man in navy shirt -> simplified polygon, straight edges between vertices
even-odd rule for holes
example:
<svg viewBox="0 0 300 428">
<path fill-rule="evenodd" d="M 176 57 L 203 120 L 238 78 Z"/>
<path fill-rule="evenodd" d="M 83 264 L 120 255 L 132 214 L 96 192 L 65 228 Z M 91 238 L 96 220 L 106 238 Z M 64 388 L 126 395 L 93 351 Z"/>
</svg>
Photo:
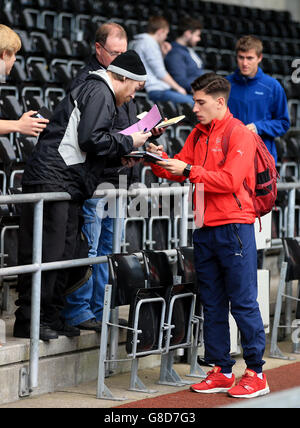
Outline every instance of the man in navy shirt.
<svg viewBox="0 0 300 428">
<path fill-rule="evenodd" d="M 166 56 L 165 59 L 165 64 L 168 71 L 175 81 L 187 91 L 187 93 L 191 93 L 191 83 L 198 77 L 203 74 L 203 64 L 201 58 L 195 53 L 194 48 L 201 39 L 201 33 L 202 25 L 200 21 L 190 18 L 184 18 L 179 25 L 178 30 L 179 35 L 174 42 L 171 43 L 172 48 Z"/>
<path fill-rule="evenodd" d="M 238 68 L 235 73 L 227 77 L 231 84 L 231 91 L 228 105 L 230 110 L 235 117 L 239 119 L 251 130 L 259 134 L 265 143 L 269 151 L 277 163 L 277 154 L 275 142 L 276 137 L 284 135 L 290 127 L 287 99 L 283 88 L 277 80 L 265 74 L 259 66 L 262 59 L 263 44 L 258 38 L 248 35 L 239 39 L 236 45 L 237 62 Z"/>
</svg>

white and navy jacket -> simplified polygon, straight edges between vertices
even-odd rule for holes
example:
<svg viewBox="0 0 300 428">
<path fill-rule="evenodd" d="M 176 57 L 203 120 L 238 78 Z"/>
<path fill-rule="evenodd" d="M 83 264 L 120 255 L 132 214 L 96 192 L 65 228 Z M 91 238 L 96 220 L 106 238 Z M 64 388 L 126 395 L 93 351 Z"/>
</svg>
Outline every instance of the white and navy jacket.
<svg viewBox="0 0 300 428">
<path fill-rule="evenodd" d="M 104 168 L 109 164 L 119 165 L 122 156 L 133 150 L 133 140 L 131 136 L 126 136 L 112 131 L 116 114 L 116 105 L 114 92 L 106 71 L 100 70 L 92 73 L 85 82 L 72 90 L 57 106 L 47 127 L 40 136 L 39 140 L 26 166 L 23 176 L 23 185 L 39 185 L 43 184 L 49 186 L 55 191 L 64 191 L 69 192 L 73 200 L 81 201 L 90 198 L 100 181 Z"/>
</svg>

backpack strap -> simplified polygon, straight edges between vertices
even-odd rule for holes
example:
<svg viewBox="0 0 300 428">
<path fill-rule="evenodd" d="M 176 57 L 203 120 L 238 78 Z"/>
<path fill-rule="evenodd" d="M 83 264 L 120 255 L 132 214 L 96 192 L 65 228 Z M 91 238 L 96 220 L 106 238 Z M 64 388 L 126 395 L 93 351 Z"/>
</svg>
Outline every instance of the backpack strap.
<svg viewBox="0 0 300 428">
<path fill-rule="evenodd" d="M 193 142 L 194 148 L 195 150 L 195 147 L 202 133 L 198 128 L 194 128 L 196 129 L 194 136 Z"/>
<path fill-rule="evenodd" d="M 223 166 L 226 160 L 227 155 L 228 151 L 229 144 L 231 136 L 233 130 L 237 125 L 242 123 L 241 121 L 235 118 L 231 118 L 227 125 L 226 126 L 223 135 L 221 143 L 224 156 L 223 161 L 222 159 L 219 163 L 219 166 Z"/>
</svg>

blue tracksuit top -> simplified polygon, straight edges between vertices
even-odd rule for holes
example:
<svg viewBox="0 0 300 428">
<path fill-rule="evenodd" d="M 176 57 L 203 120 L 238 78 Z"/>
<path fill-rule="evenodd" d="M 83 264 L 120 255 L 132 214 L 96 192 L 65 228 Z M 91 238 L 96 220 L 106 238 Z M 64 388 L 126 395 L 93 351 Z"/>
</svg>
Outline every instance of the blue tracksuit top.
<svg viewBox="0 0 300 428">
<path fill-rule="evenodd" d="M 165 61 L 166 68 L 169 73 L 177 83 L 185 89 L 189 93 L 191 93 L 191 83 L 198 77 L 203 74 L 203 64 L 201 59 L 192 49 L 175 42 L 171 42 L 172 48 L 166 56 Z"/>
<path fill-rule="evenodd" d="M 283 88 L 277 80 L 265 74 L 259 67 L 257 73 L 253 78 L 249 78 L 242 76 L 238 68 L 232 75 L 226 76 L 231 84 L 231 91 L 228 105 L 233 116 L 239 119 L 245 124 L 254 123 L 259 134 L 277 163 L 277 153 L 274 139 L 279 136 L 284 135 L 290 127 L 287 99 Z"/>
</svg>

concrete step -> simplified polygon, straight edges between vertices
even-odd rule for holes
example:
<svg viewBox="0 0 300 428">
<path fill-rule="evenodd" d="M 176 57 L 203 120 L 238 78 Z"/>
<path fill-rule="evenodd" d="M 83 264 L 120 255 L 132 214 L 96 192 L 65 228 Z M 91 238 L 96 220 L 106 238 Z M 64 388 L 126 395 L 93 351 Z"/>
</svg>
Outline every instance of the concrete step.
<svg viewBox="0 0 300 428">
<path fill-rule="evenodd" d="M 57 339 L 46 342 L 40 341 L 39 349 L 40 353 L 38 387 L 30 394 L 33 396 L 57 391 L 63 388 L 75 386 L 84 383 L 97 380 L 100 339 L 100 334 L 92 331 L 81 331 L 80 337 L 69 338 L 61 336 Z M 0 346 L 0 405 L 16 401 L 21 398 L 19 389 L 20 381 L 20 370 L 25 367 L 29 367 L 30 339 L 25 339 L 13 338 L 12 333 L 14 318 L 4 318 L 6 329 L 6 342 Z M 119 336 L 118 358 L 126 358 L 126 353 L 125 348 L 126 334 L 125 330 L 121 330 Z M 160 364 L 160 357 L 155 356 L 151 357 L 147 357 L 141 366 L 154 367 Z M 130 362 L 123 362 L 115 368 L 114 373 L 119 373 L 130 371 Z"/>
<path fill-rule="evenodd" d="M 83 331 L 79 337 L 73 338 L 69 338 L 61 336 L 57 339 L 46 342 L 40 341 L 39 350 L 40 354 L 39 373 L 39 387 L 34 390 L 33 394 L 37 394 L 54 391 L 63 386 L 69 386 L 95 379 L 97 374 L 97 364 L 99 349 L 99 342 L 100 334 L 90 331 Z M 1 346 L 0 351 L 0 403 L 8 403 L 19 399 L 19 390 L 20 370 L 24 367 L 28 367 L 29 363 L 30 343 L 29 339 L 21 339 L 12 337 L 12 332 L 13 320 L 6 320 L 6 343 Z"/>
</svg>

